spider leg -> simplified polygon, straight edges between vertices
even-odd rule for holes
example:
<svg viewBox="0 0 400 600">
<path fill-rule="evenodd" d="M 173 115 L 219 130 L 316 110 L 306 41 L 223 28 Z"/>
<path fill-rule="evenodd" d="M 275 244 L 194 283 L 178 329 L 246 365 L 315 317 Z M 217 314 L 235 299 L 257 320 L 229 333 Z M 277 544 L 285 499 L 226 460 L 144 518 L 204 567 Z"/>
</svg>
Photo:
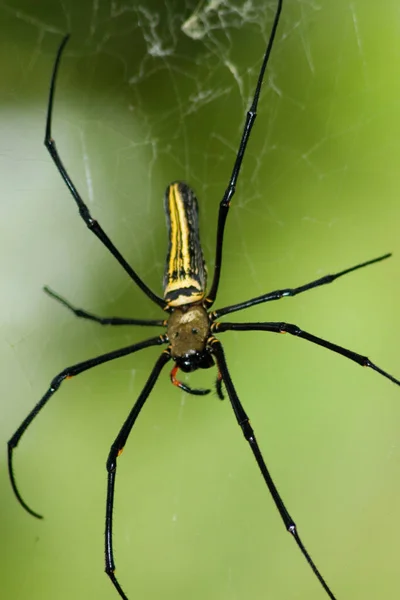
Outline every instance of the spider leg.
<svg viewBox="0 0 400 600">
<path fill-rule="evenodd" d="M 161 298 L 152 292 L 127 262 L 114 245 L 103 230 L 98 222 L 92 218 L 88 208 L 84 202 L 66 170 L 60 158 L 57 150 L 55 141 L 52 137 L 51 129 L 52 123 L 52 115 L 57 74 L 62 54 L 65 47 L 69 39 L 69 34 L 63 38 L 57 53 L 51 80 L 48 105 L 45 136 L 44 143 L 52 158 L 60 174 L 70 191 L 78 207 L 80 215 L 89 229 L 97 236 L 142 291 L 154 302 L 164 309 L 165 305 L 165 301 Z"/>
<path fill-rule="evenodd" d="M 148 347 L 162 344 L 167 342 L 166 336 L 161 335 L 99 356 L 76 364 L 65 369 L 53 378 L 47 391 L 41 399 L 23 421 L 14 434 L 8 442 L 8 469 L 11 484 L 16 497 L 24 509 L 33 516 L 37 518 L 44 518 L 40 514 L 31 509 L 22 498 L 16 483 L 13 466 L 13 454 L 23 434 L 48 401 L 58 389 L 63 381 L 73 377 L 96 366 L 133 353 Z"/>
<path fill-rule="evenodd" d="M 224 396 L 222 388 L 222 376 L 220 371 L 218 369 L 218 372 L 215 385 L 218 397 L 221 401 L 224 400 Z"/>
<path fill-rule="evenodd" d="M 278 0 L 278 3 L 271 32 L 259 74 L 255 91 L 251 106 L 247 113 L 244 127 L 238 151 L 228 186 L 219 207 L 219 211 L 217 228 L 216 251 L 214 275 L 211 287 L 205 301 L 207 308 L 211 307 L 215 300 L 217 293 L 219 284 L 221 269 L 224 233 L 225 225 L 231 201 L 234 194 L 242 163 L 247 145 L 256 116 L 259 97 L 267 64 L 270 56 L 278 25 L 282 7 L 282 0 Z"/>
<path fill-rule="evenodd" d="M 115 575 L 115 567 L 112 534 L 116 471 L 117 471 L 117 459 L 121 454 L 137 418 L 156 382 L 162 369 L 171 358 L 170 351 L 168 347 L 158 359 L 144 387 L 127 418 L 111 447 L 106 464 L 107 472 L 107 494 L 106 509 L 105 532 L 105 570 L 119 594 L 124 600 L 128 600 L 119 583 Z"/>
<path fill-rule="evenodd" d="M 212 390 L 208 389 L 194 389 L 183 383 L 176 378 L 176 373 L 178 372 L 179 368 L 180 367 L 176 366 L 171 370 L 170 377 L 172 384 L 186 392 L 186 393 L 194 395 L 207 395 Z"/>
<path fill-rule="evenodd" d="M 351 360 L 364 367 L 369 367 L 398 385 L 400 385 L 400 381 L 380 368 L 367 357 L 316 336 L 301 329 L 297 325 L 281 322 L 266 322 L 262 323 L 216 323 L 211 326 L 212 332 L 235 331 L 268 331 L 278 333 L 288 333 L 306 340 L 312 343 L 316 344 L 341 355 Z"/>
<path fill-rule="evenodd" d="M 250 424 L 249 419 L 239 399 L 230 376 L 227 365 L 222 345 L 216 338 L 210 338 L 207 342 L 211 345 L 213 354 L 214 354 L 234 412 L 238 423 L 242 430 L 244 436 L 249 444 L 265 482 L 277 508 L 287 531 L 292 534 L 301 552 L 331 600 L 336 600 L 324 579 L 318 570 L 310 555 L 303 544 L 298 533 L 297 528 L 284 503 L 273 481 L 260 450 L 253 430 Z"/>
<path fill-rule="evenodd" d="M 273 291 L 268 293 L 240 303 L 219 309 L 210 313 L 211 320 L 215 320 L 224 315 L 241 310 L 266 302 L 280 299 L 284 297 L 293 296 L 314 288 L 330 283 L 342 276 L 390 257 L 392 253 L 388 253 L 379 257 L 362 263 L 344 270 L 335 274 L 329 274 L 311 282 L 295 288 L 289 288 Z"/>
<path fill-rule="evenodd" d="M 98 323 L 102 325 L 129 325 L 152 326 L 165 326 L 165 320 L 149 320 L 128 318 L 112 317 L 100 317 L 79 308 L 74 307 L 72 304 L 52 290 L 48 286 L 44 286 L 43 290 L 50 296 L 75 314 L 77 317 L 90 320 Z"/>
</svg>

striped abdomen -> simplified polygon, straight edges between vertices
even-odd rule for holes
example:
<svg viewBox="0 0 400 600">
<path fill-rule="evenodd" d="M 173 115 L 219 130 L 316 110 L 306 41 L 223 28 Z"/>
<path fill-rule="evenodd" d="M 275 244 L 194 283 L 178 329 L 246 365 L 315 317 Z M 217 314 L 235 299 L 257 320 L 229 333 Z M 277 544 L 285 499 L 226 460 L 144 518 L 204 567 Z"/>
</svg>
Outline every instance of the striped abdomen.
<svg viewBox="0 0 400 600">
<path fill-rule="evenodd" d="M 206 268 L 200 243 L 198 217 L 198 206 L 197 199 L 190 187 L 182 182 L 175 182 L 167 187 L 165 198 L 165 208 L 169 237 L 169 245 L 164 276 L 164 298 L 169 306 L 179 306 L 201 300 L 205 296 L 206 276 Z"/>
</svg>

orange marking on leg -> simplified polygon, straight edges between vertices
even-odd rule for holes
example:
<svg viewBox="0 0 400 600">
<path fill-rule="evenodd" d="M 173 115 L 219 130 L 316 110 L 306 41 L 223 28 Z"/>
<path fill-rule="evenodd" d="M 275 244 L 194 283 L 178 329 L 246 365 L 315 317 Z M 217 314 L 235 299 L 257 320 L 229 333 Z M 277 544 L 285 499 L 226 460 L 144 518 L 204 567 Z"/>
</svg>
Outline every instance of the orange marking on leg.
<svg viewBox="0 0 400 600">
<path fill-rule="evenodd" d="M 181 383 L 176 379 L 176 375 L 180 367 L 176 366 L 171 370 L 170 377 L 171 381 L 174 385 L 179 387 L 179 383 Z"/>
<path fill-rule="evenodd" d="M 180 367 L 176 366 L 171 370 L 170 377 L 171 381 L 173 384 L 174 385 L 182 389 L 183 389 L 183 385 L 180 381 L 176 379 L 176 375 Z"/>
</svg>

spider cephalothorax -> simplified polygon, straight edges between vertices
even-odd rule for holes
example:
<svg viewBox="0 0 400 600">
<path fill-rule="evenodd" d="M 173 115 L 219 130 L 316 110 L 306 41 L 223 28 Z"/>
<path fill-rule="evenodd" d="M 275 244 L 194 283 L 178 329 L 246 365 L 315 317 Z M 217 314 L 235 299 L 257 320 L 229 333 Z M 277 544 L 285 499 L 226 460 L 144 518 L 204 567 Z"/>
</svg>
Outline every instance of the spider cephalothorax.
<svg viewBox="0 0 400 600">
<path fill-rule="evenodd" d="M 214 361 L 211 354 L 207 349 L 207 341 L 210 335 L 210 324 L 208 314 L 206 310 L 201 303 L 192 305 L 187 304 L 180 307 L 174 308 L 168 320 L 167 327 L 167 334 L 169 339 L 171 355 L 180 369 L 185 372 L 191 372 L 200 368 L 205 369 L 214 366 Z"/>
</svg>

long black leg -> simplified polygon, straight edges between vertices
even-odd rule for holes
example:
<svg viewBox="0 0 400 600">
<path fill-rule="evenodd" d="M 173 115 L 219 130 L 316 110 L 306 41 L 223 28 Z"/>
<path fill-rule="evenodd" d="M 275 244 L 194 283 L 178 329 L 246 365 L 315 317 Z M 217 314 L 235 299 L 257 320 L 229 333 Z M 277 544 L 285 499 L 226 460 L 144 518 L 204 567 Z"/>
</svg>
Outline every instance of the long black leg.
<svg viewBox="0 0 400 600">
<path fill-rule="evenodd" d="M 283 322 L 266 322 L 264 323 L 216 323 L 211 326 L 211 329 L 214 333 L 228 331 L 268 331 L 278 333 L 288 333 L 328 349 L 349 359 L 364 367 L 369 367 L 398 385 L 400 385 L 400 381 L 388 373 L 382 370 L 367 357 L 340 346 L 302 330 L 296 325 Z"/>
<path fill-rule="evenodd" d="M 8 442 L 8 467 L 10 480 L 14 492 L 19 502 L 25 510 L 33 516 L 41 519 L 43 516 L 36 512 L 29 507 L 22 498 L 16 483 L 13 466 L 13 453 L 25 431 L 60 386 L 62 382 L 94 367 L 104 363 L 133 353 L 148 347 L 162 344 L 168 341 L 166 336 L 161 335 L 142 342 L 125 347 L 76 364 L 65 369 L 53 378 L 48 389 L 44 395 L 24 420 Z"/>
<path fill-rule="evenodd" d="M 228 186 L 220 203 L 218 219 L 216 245 L 216 252 L 213 281 L 209 292 L 205 301 L 208 308 L 211 307 L 215 300 L 218 289 L 220 277 L 222 260 L 223 242 L 225 225 L 231 201 L 234 194 L 244 155 L 251 132 L 257 113 L 257 107 L 261 88 L 266 68 L 275 38 L 281 12 L 283 0 L 278 0 L 278 4 L 270 36 L 261 67 L 251 107 L 247 113 L 241 140 Z"/>
<path fill-rule="evenodd" d="M 229 373 L 224 353 L 221 343 L 215 337 L 208 340 L 212 347 L 212 351 L 216 358 L 219 370 L 225 385 L 234 412 L 238 423 L 242 430 L 244 436 L 250 446 L 262 475 L 281 517 L 287 531 L 291 533 L 306 560 L 331 600 L 336 600 L 335 597 L 317 568 L 310 555 L 303 544 L 299 536 L 296 525 L 289 513 L 271 477 L 260 450 L 253 430 L 250 424 L 249 419 L 238 397 Z"/>
<path fill-rule="evenodd" d="M 69 302 L 67 300 L 56 293 L 47 286 L 46 285 L 43 289 L 49 296 L 56 300 L 68 309 L 74 313 L 77 317 L 90 320 L 98 323 L 102 325 L 128 325 L 151 326 L 164 326 L 165 322 L 164 320 L 149 320 L 128 318 L 112 317 L 100 317 L 81 309 L 75 307 Z"/>
<path fill-rule="evenodd" d="M 69 176 L 60 158 L 57 150 L 55 141 L 52 137 L 51 130 L 53 105 L 57 74 L 62 54 L 70 35 L 66 35 L 62 41 L 57 53 L 51 80 L 47 115 L 45 136 L 44 143 L 64 181 L 69 189 L 78 207 L 80 215 L 88 227 L 102 242 L 137 285 L 150 299 L 164 309 L 166 303 L 162 298 L 153 293 L 126 261 L 105 233 L 98 222 L 92 218 L 88 208 L 84 202 Z"/>
<path fill-rule="evenodd" d="M 106 465 L 108 475 L 107 478 L 107 493 L 106 510 L 105 533 L 105 570 L 122 599 L 127 600 L 127 597 L 123 591 L 115 575 L 115 566 L 112 535 L 114 498 L 116 473 L 117 469 L 117 459 L 121 454 L 135 422 L 143 406 L 155 384 L 162 369 L 171 357 L 168 348 L 161 355 L 157 361 L 139 397 L 133 407 L 122 427 L 111 447 Z"/>
<path fill-rule="evenodd" d="M 322 277 L 307 284 L 294 288 L 289 288 L 273 291 L 268 293 L 240 303 L 219 309 L 218 309 L 210 314 L 212 320 L 216 320 L 222 316 L 231 313 L 241 310 L 266 302 L 280 299 L 284 297 L 294 296 L 309 290 L 332 282 L 338 278 L 359 269 L 381 261 L 390 257 L 392 253 L 388 253 L 379 257 L 362 263 L 334 274 L 329 274 Z"/>
</svg>

